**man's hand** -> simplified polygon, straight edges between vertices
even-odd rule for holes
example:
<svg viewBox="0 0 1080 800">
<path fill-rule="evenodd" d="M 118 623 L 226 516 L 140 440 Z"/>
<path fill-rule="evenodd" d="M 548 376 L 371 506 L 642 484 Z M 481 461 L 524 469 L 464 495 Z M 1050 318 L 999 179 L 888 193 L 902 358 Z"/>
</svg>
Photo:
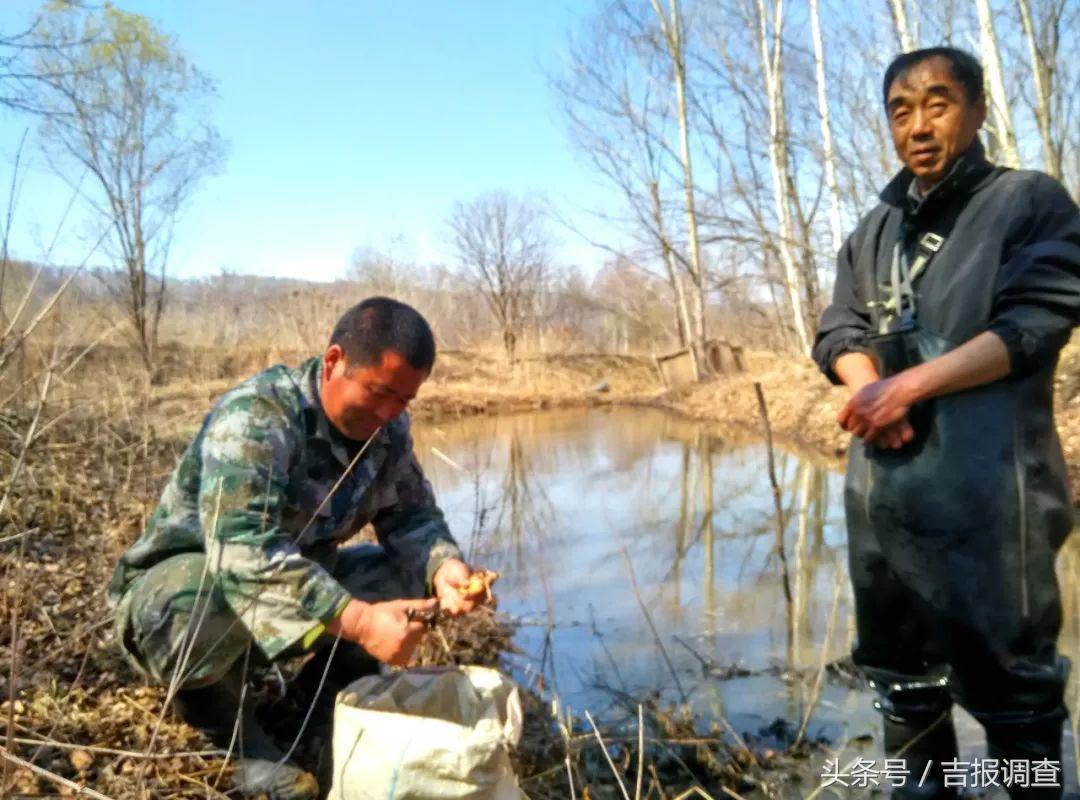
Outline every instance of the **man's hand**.
<svg viewBox="0 0 1080 800">
<path fill-rule="evenodd" d="M 866 442 L 897 449 L 913 439 L 914 433 L 907 416 L 914 399 L 905 379 L 905 373 L 867 384 L 854 393 L 836 417 L 841 427 Z"/>
<path fill-rule="evenodd" d="M 980 334 L 951 351 L 885 379 L 864 383 L 874 365 L 868 357 L 860 353 L 846 353 L 835 361 L 834 370 L 855 392 L 836 418 L 841 427 L 869 443 L 892 447 L 901 447 L 913 438 L 913 432 L 906 420 L 910 407 L 918 402 L 984 385 L 1007 377 L 1011 370 L 1008 351 L 1003 341 L 997 334 L 988 331 Z"/>
<path fill-rule="evenodd" d="M 441 609 L 451 616 L 460 616 L 472 611 L 476 606 L 476 601 L 463 596 L 458 588 L 467 583 L 472 572 L 471 568 L 463 562 L 457 559 L 449 559 L 440 565 L 433 578 L 433 586 Z"/>
<path fill-rule="evenodd" d="M 427 626 L 420 620 L 409 621 L 408 610 L 430 611 L 437 607 L 437 601 L 433 598 L 424 600 L 397 600 L 374 603 L 352 600 L 338 617 L 326 626 L 327 633 L 341 636 L 360 645 L 373 657 L 392 666 L 407 666 L 414 651 L 421 641 Z"/>
<path fill-rule="evenodd" d="M 852 398 L 859 394 L 863 389 L 880 381 L 880 376 L 875 362 L 863 352 L 849 352 L 841 355 L 833 364 L 834 371 L 852 392 Z M 914 432 L 905 414 L 899 421 L 884 427 L 876 437 L 864 439 L 865 441 L 883 448 L 900 449 L 914 438 Z M 846 405 L 844 410 L 837 417 L 839 424 L 846 430 L 854 432 L 848 425 L 851 415 Z"/>
<path fill-rule="evenodd" d="M 876 437 L 863 439 L 868 444 L 872 444 L 883 449 L 899 450 L 915 438 L 914 430 L 907 415 L 898 422 L 883 429 Z"/>
</svg>

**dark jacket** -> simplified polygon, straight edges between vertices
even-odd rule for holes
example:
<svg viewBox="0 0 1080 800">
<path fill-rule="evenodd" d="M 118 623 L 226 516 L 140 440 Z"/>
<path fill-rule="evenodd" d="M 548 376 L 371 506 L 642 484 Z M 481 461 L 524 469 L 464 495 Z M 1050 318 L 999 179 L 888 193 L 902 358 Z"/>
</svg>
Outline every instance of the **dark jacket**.
<svg viewBox="0 0 1080 800">
<path fill-rule="evenodd" d="M 813 355 L 822 369 L 835 382 L 832 364 L 846 350 L 872 351 L 884 377 L 932 359 L 989 330 L 1000 336 L 1008 348 L 1012 372 L 1001 380 L 916 404 L 910 412 L 916 438 L 897 452 L 852 440 L 844 494 L 851 570 L 859 627 L 854 661 L 889 686 L 902 684 L 888 674 L 920 675 L 943 662 L 954 671 L 953 695 L 983 721 L 1061 714 L 1064 669 L 1054 647 L 1062 619 L 1053 558 L 1072 527 L 1073 513 L 1065 464 L 1053 420 L 1053 377 L 1060 351 L 1080 317 L 1080 211 L 1058 183 L 1042 173 L 993 167 L 976 143 L 925 198 L 909 195 L 912 174 L 905 169 L 881 192 L 882 203 L 862 219 L 840 254 L 833 302 L 823 316 Z M 926 231 L 946 236 L 946 241 L 914 283 L 914 322 L 881 337 L 868 303 L 888 299 L 897 241 L 910 253 Z"/>
<path fill-rule="evenodd" d="M 838 382 L 831 365 L 845 351 L 865 349 L 860 340 L 874 327 L 866 303 L 887 297 L 881 288 L 889 282 L 892 248 L 901 235 L 909 254 L 922 232 L 950 229 L 945 245 L 917 283 L 919 326 L 958 345 L 989 329 L 1000 335 L 1009 349 L 1014 381 L 1040 371 L 1048 381 L 1059 351 L 1080 319 L 1080 212 L 1061 184 L 1041 172 L 996 168 L 987 162 L 977 140 L 942 181 L 918 204 L 907 193 L 914 175 L 905 168 L 881 192 L 881 203 L 862 219 L 839 253 L 833 301 L 823 315 L 812 356 L 832 382 Z M 1049 386 L 1044 399 L 1049 404 Z"/>
</svg>

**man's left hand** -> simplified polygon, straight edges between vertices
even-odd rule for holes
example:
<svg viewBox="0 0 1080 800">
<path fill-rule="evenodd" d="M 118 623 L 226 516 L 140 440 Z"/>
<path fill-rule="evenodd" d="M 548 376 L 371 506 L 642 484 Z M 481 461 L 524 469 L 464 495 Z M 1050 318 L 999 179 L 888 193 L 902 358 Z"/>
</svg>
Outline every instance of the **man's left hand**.
<svg viewBox="0 0 1080 800">
<path fill-rule="evenodd" d="M 472 571 L 468 565 L 457 559 L 449 559 L 440 565 L 433 578 L 433 586 L 439 601 L 440 609 L 453 617 L 460 616 L 473 610 L 477 606 L 475 601 L 462 596 L 459 587 L 467 584 Z"/>
<path fill-rule="evenodd" d="M 904 372 L 894 376 L 867 384 L 852 396 L 837 416 L 837 420 L 842 428 L 870 443 L 875 442 L 883 432 L 896 426 L 906 420 L 914 398 L 904 378 Z"/>
</svg>

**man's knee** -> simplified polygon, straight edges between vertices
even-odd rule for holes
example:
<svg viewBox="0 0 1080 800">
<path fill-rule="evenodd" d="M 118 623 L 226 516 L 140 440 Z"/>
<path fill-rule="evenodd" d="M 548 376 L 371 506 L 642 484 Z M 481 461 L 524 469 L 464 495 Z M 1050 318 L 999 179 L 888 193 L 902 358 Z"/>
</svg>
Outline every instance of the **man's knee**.
<svg viewBox="0 0 1080 800">
<path fill-rule="evenodd" d="M 1060 722 L 1067 714 L 1064 699 L 1070 664 L 1064 657 L 1056 654 L 1049 659 L 1011 658 L 1004 662 L 988 658 L 978 665 L 968 662 L 954 669 L 954 691 L 958 702 L 984 725 L 1024 725 L 1043 720 Z"/>
<path fill-rule="evenodd" d="M 122 616 L 117 620 L 122 645 L 141 672 L 154 681 L 169 684 L 175 681 L 181 688 L 195 688 L 211 684 L 221 679 L 249 645 L 250 637 L 246 629 L 229 607 L 206 567 L 206 558 L 201 554 L 182 554 L 156 564 L 131 586 L 119 607 Z"/>
</svg>

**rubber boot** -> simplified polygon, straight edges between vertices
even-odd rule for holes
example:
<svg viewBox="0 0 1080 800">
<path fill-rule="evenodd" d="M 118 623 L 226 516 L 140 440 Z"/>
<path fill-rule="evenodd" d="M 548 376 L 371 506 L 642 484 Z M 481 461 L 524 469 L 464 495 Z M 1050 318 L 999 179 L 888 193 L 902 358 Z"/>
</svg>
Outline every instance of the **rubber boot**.
<svg viewBox="0 0 1080 800">
<path fill-rule="evenodd" d="M 1016 785 L 1006 787 L 1010 798 L 1028 800 L 1056 800 L 1063 797 L 1062 741 L 1063 723 L 1059 716 L 1026 724 L 983 724 L 986 730 L 988 758 L 998 759 L 1002 769 L 1006 769 L 1004 762 L 1021 761 L 1028 774 L 1028 786 Z M 1053 762 L 1057 769 L 1055 773 L 1046 765 L 1036 766 L 1039 762 Z M 1052 780 L 1059 786 L 1030 785 L 1034 783 L 1048 783 Z"/>
<path fill-rule="evenodd" d="M 892 797 L 896 800 L 935 800 L 958 797 L 957 787 L 946 787 L 942 762 L 956 760 L 958 756 L 956 736 L 950 712 L 946 711 L 933 716 L 915 716 L 903 718 L 890 714 L 883 715 L 884 727 L 884 747 L 886 758 L 903 760 L 907 771 L 907 776 L 904 786 L 893 789 Z"/>
<path fill-rule="evenodd" d="M 178 691 L 173 701 L 174 710 L 183 721 L 200 731 L 218 748 L 231 751 L 235 755 L 234 785 L 244 797 L 264 796 L 270 800 L 316 800 L 320 789 L 314 776 L 285 759 L 285 755 L 255 719 L 254 703 L 246 698 L 241 704 L 243 682 L 238 670 L 234 670 L 221 681 L 204 688 Z M 234 731 L 239 716 L 240 724 L 234 741 Z"/>
</svg>

